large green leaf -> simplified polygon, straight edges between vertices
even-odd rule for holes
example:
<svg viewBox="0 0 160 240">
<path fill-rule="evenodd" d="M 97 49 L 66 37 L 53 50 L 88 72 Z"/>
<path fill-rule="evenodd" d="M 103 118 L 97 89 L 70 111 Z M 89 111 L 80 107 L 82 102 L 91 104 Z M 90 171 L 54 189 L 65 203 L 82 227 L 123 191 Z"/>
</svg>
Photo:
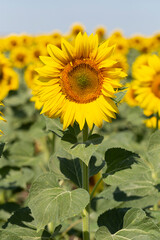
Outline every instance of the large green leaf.
<svg viewBox="0 0 160 240">
<path fill-rule="evenodd" d="M 62 141 L 62 145 L 67 152 L 71 154 L 74 158 L 78 158 L 82 160 L 86 165 L 88 165 L 91 157 L 98 149 L 99 145 L 103 140 L 103 137 L 97 134 L 94 134 L 90 136 L 86 142 L 78 143 L 76 138 L 75 136 L 70 134 L 67 134 L 63 136 Z"/>
<path fill-rule="evenodd" d="M 88 192 L 82 189 L 77 189 L 72 191 L 68 191 L 60 187 L 56 178 L 53 173 L 48 173 L 40 176 L 33 184 L 30 191 L 29 198 L 29 206 L 35 219 L 37 226 L 38 230 L 39 230 L 52 221 L 55 227 L 61 223 L 66 219 L 80 214 L 89 202 L 89 196 Z"/>
<path fill-rule="evenodd" d="M 81 187 L 82 185 L 82 175 L 80 162 L 78 158 L 74 158 L 73 156 L 63 149 L 64 148 L 59 147 L 58 151 L 53 154 L 50 159 L 49 166 L 50 169 L 58 178 L 63 179 L 69 179 L 73 182 L 78 186 Z M 96 174 L 104 167 L 105 163 L 102 157 L 99 153 L 94 153 L 94 154 L 91 158 L 90 162 L 89 163 L 89 173 L 90 177 Z"/>
<path fill-rule="evenodd" d="M 130 151 L 124 150 L 126 149 L 118 148 L 110 148 L 112 149 L 108 149 L 105 154 L 105 160 L 107 165 L 106 174 L 104 175 L 113 174 L 118 171 L 128 168 L 132 168 L 131 167 L 132 164 L 137 162 L 138 155 Z"/>
<path fill-rule="evenodd" d="M 138 207 L 145 208 L 157 204 L 160 197 L 160 150 L 160 135 L 158 131 L 151 136 L 148 148 L 148 151 L 142 151 L 139 159 L 135 153 L 127 152 L 131 154 L 124 162 L 124 166 L 119 167 L 122 161 L 118 162 L 118 155 L 119 154 L 114 153 L 113 149 L 107 151 L 108 161 L 108 173 L 103 175 L 104 181 L 109 187 L 95 197 L 98 197 L 93 201 L 94 207 L 99 213 L 103 213 L 107 210 L 117 207 L 123 208 Z M 131 168 L 123 169 L 128 164 L 132 163 Z M 112 171 L 115 167 L 116 171 Z M 124 156 L 121 153 L 119 156 Z M 129 158 L 131 157 L 131 163 Z M 122 159 L 123 163 L 123 157 Z"/>
<path fill-rule="evenodd" d="M 152 221 L 152 219 L 146 216 L 144 211 L 140 209 L 134 209 L 129 210 L 126 214 L 125 214 L 123 222 L 123 228 L 114 234 L 111 234 L 106 227 L 100 227 L 96 233 L 96 240 L 130 240 L 134 239 L 139 240 L 156 240 L 160 238 L 160 230 L 156 224 Z"/>
</svg>

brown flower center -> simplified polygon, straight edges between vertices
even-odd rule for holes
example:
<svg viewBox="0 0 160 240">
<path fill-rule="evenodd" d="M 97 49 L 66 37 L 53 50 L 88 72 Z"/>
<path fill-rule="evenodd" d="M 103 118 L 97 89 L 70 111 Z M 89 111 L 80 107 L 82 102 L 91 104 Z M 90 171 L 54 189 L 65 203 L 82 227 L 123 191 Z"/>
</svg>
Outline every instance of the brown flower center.
<svg viewBox="0 0 160 240">
<path fill-rule="evenodd" d="M 90 60 L 84 59 L 86 60 L 77 60 L 73 63 L 68 64 L 64 69 L 62 73 L 61 81 L 62 91 L 67 97 L 69 99 L 72 101 L 79 103 L 86 103 L 94 101 L 101 93 L 102 85 L 103 81 L 103 77 L 101 73 L 92 61 Z"/>
<path fill-rule="evenodd" d="M 25 55 L 21 53 L 17 55 L 17 60 L 20 62 L 24 62 L 25 56 Z"/>
</svg>

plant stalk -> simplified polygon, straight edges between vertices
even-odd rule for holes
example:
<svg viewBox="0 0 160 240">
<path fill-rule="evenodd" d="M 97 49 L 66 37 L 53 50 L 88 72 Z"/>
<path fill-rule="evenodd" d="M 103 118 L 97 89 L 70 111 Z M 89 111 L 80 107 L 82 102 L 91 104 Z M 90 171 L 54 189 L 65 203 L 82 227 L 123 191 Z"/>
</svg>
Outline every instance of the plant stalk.
<svg viewBox="0 0 160 240">
<path fill-rule="evenodd" d="M 90 238 L 90 223 L 89 219 L 90 215 L 90 202 L 85 208 L 82 213 L 82 228 L 83 236 L 83 240 L 89 240 Z M 89 192 L 89 168 L 83 161 L 82 164 L 82 188 Z M 83 129 L 83 144 L 88 138 L 88 127 L 86 123 Z"/>
</svg>

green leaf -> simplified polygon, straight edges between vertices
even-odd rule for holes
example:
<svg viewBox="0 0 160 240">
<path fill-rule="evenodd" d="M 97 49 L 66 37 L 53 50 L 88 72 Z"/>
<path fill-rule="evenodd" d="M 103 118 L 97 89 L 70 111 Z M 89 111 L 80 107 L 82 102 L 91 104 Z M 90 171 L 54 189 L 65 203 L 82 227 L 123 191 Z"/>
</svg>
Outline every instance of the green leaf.
<svg viewBox="0 0 160 240">
<path fill-rule="evenodd" d="M 28 208 L 24 208 L 17 210 L 8 220 L 8 222 L 2 227 L 5 229 L 1 229 L 0 232 L 0 239 L 3 240 L 13 240 L 11 239 L 20 240 L 50 240 L 51 235 L 45 230 L 43 229 L 38 232 L 36 230 L 35 223 L 33 218 L 31 215 L 30 209 Z"/>
<path fill-rule="evenodd" d="M 57 136 L 62 137 L 63 135 L 63 130 L 62 132 L 63 126 L 60 122 L 60 119 L 59 118 L 53 119 L 49 118 L 45 116 L 44 117 L 44 118 L 46 122 L 46 129 L 47 131 L 51 131 L 55 133 Z"/>
<path fill-rule="evenodd" d="M 124 169 L 113 174 L 103 180 L 109 185 L 117 187 L 119 189 L 119 193 L 123 193 L 124 198 L 121 198 L 121 194 L 117 195 L 117 201 L 124 201 L 126 202 L 120 205 L 123 207 L 131 207 L 136 206 L 137 201 L 137 206 L 142 207 L 146 207 L 150 205 L 154 205 L 160 196 L 159 188 L 160 184 L 160 165 L 159 161 L 160 157 L 160 150 L 159 152 L 160 144 L 160 134 L 157 132 L 152 135 L 149 143 L 148 152 L 144 152 L 144 153 L 140 155 L 140 159 L 135 156 L 136 163 L 132 164 L 132 169 Z"/>
<path fill-rule="evenodd" d="M 50 159 L 49 166 L 50 170 L 54 173 L 54 175 L 61 179 L 69 179 L 77 185 L 77 186 L 82 187 L 82 179 L 81 166 L 78 158 L 73 158 L 72 155 L 71 155 L 62 149 L 60 147 L 59 151 L 52 155 Z"/>
<path fill-rule="evenodd" d="M 19 94 L 16 94 L 12 96 L 7 97 L 5 100 L 5 105 L 13 107 L 25 104 L 28 100 L 30 98 L 30 94 L 26 92 L 24 94 L 24 91 L 19 91 Z"/>
<path fill-rule="evenodd" d="M 19 187 L 25 188 L 27 183 L 32 179 L 33 175 L 33 171 L 31 169 L 27 168 L 22 168 L 19 170 L 15 170 L 11 168 L 9 168 L 5 167 L 7 168 L 2 168 L 0 171 L 0 187 L 6 188 L 10 188 Z"/>
<path fill-rule="evenodd" d="M 150 218 L 146 216 L 144 211 L 141 209 L 134 208 L 136 209 L 131 209 L 125 214 L 123 222 L 123 228 L 115 233 L 116 234 L 111 234 L 106 227 L 100 227 L 96 233 L 96 240 L 130 240 L 134 239 L 139 240 L 156 240 L 160 238 L 160 230 L 156 224 Z"/>
<path fill-rule="evenodd" d="M 82 177 L 81 166 L 78 158 L 73 158 L 73 156 L 60 147 L 57 152 L 52 155 L 50 159 L 49 166 L 50 170 L 60 179 L 69 179 L 78 186 L 81 187 L 82 187 Z M 102 158 L 102 156 L 98 153 L 94 153 L 94 154 L 91 158 L 89 165 L 89 173 L 90 177 L 96 174 L 104 167 L 105 163 Z"/>
<path fill-rule="evenodd" d="M 80 159 L 88 166 L 91 156 L 96 152 L 98 148 L 100 143 L 103 141 L 103 137 L 97 134 L 95 134 L 91 135 L 85 143 L 77 143 L 77 140 L 75 136 L 70 134 L 66 134 L 68 135 L 64 135 L 62 139 L 62 145 L 67 152 L 71 154 L 74 158 L 78 158 Z"/>
<path fill-rule="evenodd" d="M 115 94 L 116 96 L 117 97 L 113 99 L 116 103 L 120 103 L 120 102 L 123 98 L 125 95 L 127 91 L 128 90 L 122 90 L 124 91 L 120 91 Z"/>
<path fill-rule="evenodd" d="M 0 158 L 2 155 L 5 144 L 4 143 L 0 143 Z"/>
<path fill-rule="evenodd" d="M 123 225 L 123 218 L 127 210 L 128 209 L 120 209 L 114 208 L 116 209 L 109 210 L 104 213 L 103 214 L 99 216 L 98 220 L 98 224 L 99 228 L 101 226 L 106 226 L 111 233 L 113 234 L 121 229 Z"/>
<path fill-rule="evenodd" d="M 125 169 L 130 168 L 132 164 L 137 162 L 138 155 L 130 151 L 124 150 L 126 149 L 118 148 L 110 148 L 112 149 L 108 149 L 105 154 L 105 159 L 107 166 L 107 168 L 105 176 L 107 176 L 109 174 L 113 174 L 118 171 Z"/>
<path fill-rule="evenodd" d="M 148 148 L 148 151 L 142 151 L 139 158 L 134 153 L 128 152 L 126 154 L 132 154 L 128 157 L 132 159 L 125 163 L 121 166 L 123 167 L 119 169 L 118 161 L 116 161 L 116 151 L 114 156 L 114 150 L 108 150 L 108 158 L 109 164 L 108 173 L 103 175 L 105 183 L 110 186 L 101 193 L 96 196 L 97 197 L 94 201 L 95 208 L 98 212 L 102 213 L 109 209 L 117 207 L 123 208 L 138 207 L 145 208 L 153 205 L 157 203 L 160 198 L 160 150 L 160 135 L 158 131 L 151 136 L 150 141 Z M 130 168 L 124 169 L 125 165 L 132 163 L 133 159 L 134 161 Z M 119 171 L 111 171 L 115 168 L 115 169 Z M 117 160 L 118 158 L 118 151 L 117 153 Z M 123 154 L 119 154 L 123 156 Z"/>
<path fill-rule="evenodd" d="M 89 196 L 88 192 L 82 189 L 77 189 L 72 191 L 68 191 L 60 187 L 54 174 L 52 173 L 48 173 L 40 176 L 33 184 L 30 191 L 29 198 L 29 207 L 30 207 L 38 229 L 39 230 L 49 223 L 53 221 L 55 227 L 61 223 L 66 219 L 80 214 L 89 202 Z"/>
</svg>

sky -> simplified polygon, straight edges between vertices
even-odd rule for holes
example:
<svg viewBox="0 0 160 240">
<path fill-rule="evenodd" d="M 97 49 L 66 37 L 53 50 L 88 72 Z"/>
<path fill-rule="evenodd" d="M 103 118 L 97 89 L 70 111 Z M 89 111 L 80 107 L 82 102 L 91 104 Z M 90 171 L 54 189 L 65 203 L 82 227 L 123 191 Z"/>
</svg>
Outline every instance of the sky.
<svg viewBox="0 0 160 240">
<path fill-rule="evenodd" d="M 7 0 L 0 0 L 0 35 L 6 35 L 12 33 L 23 33 L 34 34 L 49 33 L 58 30 L 63 33 L 67 33 L 74 22 L 79 22 L 85 26 L 86 30 L 89 34 L 93 32 L 95 28 L 101 25 L 106 26 L 108 34 L 117 29 L 121 29 L 126 37 L 137 33 L 149 36 L 159 31 L 160 33 L 160 0 L 78 0 Z"/>
</svg>

